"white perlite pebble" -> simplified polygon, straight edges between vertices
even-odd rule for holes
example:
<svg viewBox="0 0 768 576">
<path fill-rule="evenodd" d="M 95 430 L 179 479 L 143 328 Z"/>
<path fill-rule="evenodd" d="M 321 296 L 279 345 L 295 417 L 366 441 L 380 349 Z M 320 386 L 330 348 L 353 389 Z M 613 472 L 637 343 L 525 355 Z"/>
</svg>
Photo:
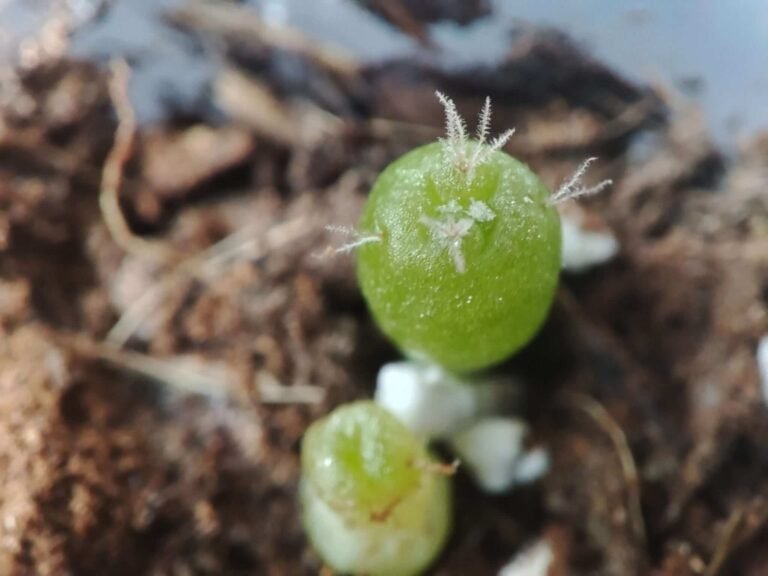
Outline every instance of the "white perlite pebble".
<svg viewBox="0 0 768 576">
<path fill-rule="evenodd" d="M 450 438 L 450 443 L 457 456 L 483 490 L 490 493 L 503 493 L 516 485 L 534 482 L 548 471 L 549 461 L 546 453 L 541 448 L 526 452 L 523 444 L 528 430 L 526 425 L 519 419 L 508 417 L 489 417 L 479 420 Z"/>
<path fill-rule="evenodd" d="M 514 483 L 518 485 L 523 485 L 530 484 L 537 481 L 549 472 L 550 463 L 548 454 L 543 448 L 535 448 L 522 456 L 516 464 L 514 476 Z"/>
<path fill-rule="evenodd" d="M 463 427 L 477 414 L 479 402 L 476 390 L 434 365 L 409 361 L 390 363 L 382 367 L 378 374 L 375 401 L 396 416 L 410 429 L 416 433 L 430 438 L 443 436 Z"/>
<path fill-rule="evenodd" d="M 758 343 L 756 355 L 762 394 L 764 402 L 768 405 L 768 335 L 764 335 Z"/>
<path fill-rule="evenodd" d="M 618 243 L 611 233 L 585 230 L 576 219 L 569 215 L 563 214 L 561 218 L 562 236 L 562 268 L 567 271 L 577 273 L 582 272 L 612 259 L 618 252 Z"/>
<path fill-rule="evenodd" d="M 380 369 L 377 379 L 375 401 L 396 416 L 412 431 L 428 438 L 441 438 L 465 428 L 471 421 L 480 417 L 514 411 L 518 406 L 521 393 L 520 383 L 510 378 L 498 380 L 488 379 L 477 381 L 466 381 L 433 364 L 422 361 L 402 361 L 387 364 Z"/>
<path fill-rule="evenodd" d="M 554 554 L 551 545 L 545 540 L 541 540 L 518 555 L 500 570 L 498 576 L 547 576 L 554 558 Z"/>
<path fill-rule="evenodd" d="M 524 443 L 528 428 L 523 421 L 512 417 L 495 415 L 508 413 L 517 405 L 520 389 L 517 382 L 488 380 L 469 383 L 435 365 L 416 361 L 402 361 L 388 364 L 382 367 L 378 374 L 375 401 L 390 412 L 415 433 L 427 438 L 446 438 L 456 455 L 482 489 L 490 493 L 504 492 L 517 485 L 535 482 L 549 470 L 549 457 L 543 449 L 525 450 Z"/>
</svg>

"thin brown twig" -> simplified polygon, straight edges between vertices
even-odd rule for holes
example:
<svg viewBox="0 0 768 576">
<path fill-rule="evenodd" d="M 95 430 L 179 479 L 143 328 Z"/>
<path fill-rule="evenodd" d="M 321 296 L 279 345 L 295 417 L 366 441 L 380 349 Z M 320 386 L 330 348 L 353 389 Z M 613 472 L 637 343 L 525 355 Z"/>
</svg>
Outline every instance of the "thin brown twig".
<svg viewBox="0 0 768 576">
<path fill-rule="evenodd" d="M 426 472 L 442 476 L 452 476 L 456 474 L 461 464 L 460 459 L 455 459 L 451 462 L 447 463 L 436 461 L 417 461 L 412 463 L 413 467 Z"/>
<path fill-rule="evenodd" d="M 704 576 L 717 576 L 721 571 L 732 552 L 736 548 L 739 535 L 744 524 L 745 516 L 745 508 L 740 508 L 732 513 L 729 518 L 713 555 L 703 575 Z"/>
<path fill-rule="evenodd" d="M 335 46 L 313 40 L 296 28 L 272 22 L 266 22 L 254 11 L 236 4 L 195 0 L 188 0 L 184 5 L 167 13 L 167 17 L 171 22 L 196 31 L 239 41 L 247 46 L 266 46 L 292 52 L 311 59 L 334 73 L 344 77 L 356 77 L 361 67 L 358 60 Z"/>
<path fill-rule="evenodd" d="M 127 93 L 127 87 L 130 75 L 130 68 L 125 60 L 117 59 L 110 62 L 111 74 L 108 85 L 110 96 L 118 121 L 113 145 L 104 163 L 99 201 L 103 219 L 113 239 L 124 251 L 139 256 L 164 261 L 173 255 L 173 251 L 166 245 L 144 239 L 134 234 L 127 222 L 119 203 L 119 194 L 124 178 L 124 168 L 132 153 L 136 132 L 136 118 Z"/>
<path fill-rule="evenodd" d="M 645 523 L 642 511 L 640 481 L 638 471 L 626 435 L 604 406 L 591 397 L 581 393 L 570 392 L 565 394 L 565 398 L 574 406 L 590 417 L 608 435 L 618 455 L 623 475 L 627 489 L 628 509 L 633 530 L 639 542 L 644 549 L 647 541 Z"/>
<path fill-rule="evenodd" d="M 381 14 L 392 24 L 406 34 L 415 40 L 422 46 L 426 48 L 433 47 L 428 30 L 423 23 L 418 20 L 400 0 L 373 0 L 373 8 Z"/>
<path fill-rule="evenodd" d="M 756 535 L 763 534 L 768 518 L 768 501 L 764 493 L 743 503 L 735 510 L 730 515 L 725 526 L 722 531 L 715 550 L 703 576 L 717 576 L 722 573 L 724 568 L 731 557 L 741 548 L 751 541 L 753 542 Z"/>
<path fill-rule="evenodd" d="M 84 337 L 77 337 L 62 340 L 62 344 L 84 356 L 96 359 L 184 393 L 231 400 L 244 404 L 248 403 L 235 373 L 222 364 L 197 364 L 183 358 L 156 358 L 139 352 L 125 350 L 107 342 L 96 342 Z M 316 404 L 323 401 L 324 389 L 311 385 L 289 386 L 282 385 L 274 378 L 259 384 L 259 401 L 266 404 Z"/>
</svg>

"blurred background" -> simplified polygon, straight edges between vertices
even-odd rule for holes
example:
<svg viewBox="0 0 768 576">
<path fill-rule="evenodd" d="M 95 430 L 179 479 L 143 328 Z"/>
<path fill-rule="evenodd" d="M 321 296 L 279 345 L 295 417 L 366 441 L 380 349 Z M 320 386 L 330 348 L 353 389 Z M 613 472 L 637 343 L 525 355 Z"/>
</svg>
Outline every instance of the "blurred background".
<svg viewBox="0 0 768 576">
<path fill-rule="evenodd" d="M 367 64 L 418 55 L 438 61 L 445 66 L 493 65 L 502 59 L 508 47 L 510 31 L 526 26 L 551 27 L 565 31 L 582 47 L 632 81 L 663 85 L 702 105 L 716 139 L 725 144 L 767 126 L 768 118 L 761 97 L 768 88 L 764 63 L 768 51 L 767 8 L 760 0 L 747 0 L 734 7 L 707 0 L 688 6 L 661 2 L 570 2 L 555 0 L 540 2 L 507 2 L 500 0 L 453 2 L 423 1 L 412 14 L 379 1 L 322 0 L 310 3 L 299 0 L 248 0 L 237 4 L 260 15 L 265 23 L 295 27 L 312 39 L 334 44 Z M 202 87 L 209 83 L 217 64 L 213 51 L 198 48 L 204 41 L 179 33 L 166 16 L 185 4 L 176 0 L 146 0 L 120 1 L 72 0 L 63 9 L 52 0 L 4 0 L 0 7 L 3 29 L 0 52 L 8 64 L 31 56 L 18 53 L 57 11 L 68 12 L 66 28 L 74 34 L 68 53 L 97 62 L 121 55 L 140 64 L 144 86 L 134 88 L 143 119 L 162 118 L 162 97 L 172 96 L 181 107 L 188 106 Z M 178 74 L 178 66 L 184 66 L 185 74 Z"/>
</svg>

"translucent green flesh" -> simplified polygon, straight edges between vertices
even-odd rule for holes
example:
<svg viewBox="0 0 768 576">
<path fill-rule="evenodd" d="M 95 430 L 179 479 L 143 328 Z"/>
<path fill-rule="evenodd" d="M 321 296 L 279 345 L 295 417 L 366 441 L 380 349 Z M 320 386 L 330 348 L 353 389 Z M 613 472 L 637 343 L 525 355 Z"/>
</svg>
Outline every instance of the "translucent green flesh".
<svg viewBox="0 0 768 576">
<path fill-rule="evenodd" d="M 403 502 L 391 516 L 380 522 L 354 523 L 329 506 L 315 494 L 311 483 L 302 482 L 301 491 L 304 524 L 311 541 L 326 563 L 339 574 L 365 574 L 371 576 L 412 576 L 420 573 L 433 562 L 447 540 L 451 525 L 451 502 L 450 485 L 446 477 L 433 476 L 430 482 Z M 397 517 L 413 505 L 421 511 L 419 516 L 412 516 L 408 523 Z"/>
<path fill-rule="evenodd" d="M 350 516 L 383 516 L 406 496 L 419 487 L 422 475 L 419 465 L 429 461 L 425 448 L 396 418 L 372 402 L 357 402 L 339 408 L 325 418 L 313 424 L 304 436 L 302 452 L 302 464 L 305 475 L 314 485 L 320 496 L 341 511 L 349 511 Z"/>
<path fill-rule="evenodd" d="M 503 152 L 494 152 L 468 183 L 446 162 L 440 142 L 416 149 L 391 164 L 377 180 L 361 218 L 361 232 L 381 234 L 383 241 L 362 246 L 358 253 L 358 278 L 370 309 L 382 330 L 409 356 L 427 358 L 453 370 L 463 372 L 484 368 L 508 357 L 531 339 L 546 317 L 556 289 L 560 265 L 560 225 L 557 211 L 548 203 L 549 191 L 529 168 Z M 484 202 L 496 215 L 492 221 L 475 223 L 460 243 L 466 270 L 461 274 L 444 243 L 437 240 L 421 219 L 445 217 L 439 209 L 454 200 L 466 211 L 473 200 Z"/>
<path fill-rule="evenodd" d="M 301 495 L 304 524 L 311 541 L 326 563 L 342 573 L 369 574 L 373 576 L 408 576 L 420 573 L 438 554 L 448 535 L 450 527 L 451 505 L 449 478 L 428 469 L 432 460 L 423 444 L 393 416 L 376 404 L 366 401 L 345 405 L 312 425 L 305 435 L 302 446 L 302 480 Z"/>
</svg>

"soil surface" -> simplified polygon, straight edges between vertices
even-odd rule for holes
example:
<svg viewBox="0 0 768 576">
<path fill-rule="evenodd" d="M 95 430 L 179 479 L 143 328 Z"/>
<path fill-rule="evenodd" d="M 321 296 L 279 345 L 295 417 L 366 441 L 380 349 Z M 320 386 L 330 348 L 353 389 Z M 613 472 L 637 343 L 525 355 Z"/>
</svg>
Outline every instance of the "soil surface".
<svg viewBox="0 0 768 576">
<path fill-rule="evenodd" d="M 565 275 L 551 317 L 542 332 L 522 354 L 495 370 L 526 382 L 525 418 L 553 461 L 544 481 L 499 498 L 481 494 L 459 470 L 455 534 L 432 574 L 489 576 L 538 538 L 549 540 L 557 555 L 551 574 L 617 576 L 768 575 L 768 419 L 755 359 L 756 343 L 768 330 L 768 134 L 756 137 L 727 158 L 711 143 L 701 112 L 660 89 L 633 85 L 554 31 L 522 30 L 511 37 L 504 61 L 488 67 L 447 68 L 428 58 L 365 64 L 294 33 L 265 32 L 254 14 L 231 4 L 212 14 L 198 4 L 170 16 L 178 29 L 209 41 L 221 62 L 197 110 L 168 114 L 164 122 L 136 126 L 126 91 L 132 65 L 99 66 L 53 55 L 15 73 L 14 96 L 0 101 L 0 264 L 0 575 L 316 575 L 323 566 L 304 540 L 296 505 L 299 442 L 308 424 L 342 402 L 371 396 L 378 367 L 399 355 L 375 329 L 357 288 L 352 257 L 329 257 L 324 248 L 340 243 L 324 226 L 353 226 L 376 174 L 399 154 L 442 134 L 442 111 L 433 91 L 449 93 L 464 116 L 473 119 L 487 95 L 494 101 L 494 128 L 518 128 L 507 150 L 530 164 L 554 188 L 586 157 L 600 156 L 590 179 L 613 178 L 613 188 L 581 204 L 590 219 L 616 233 L 621 254 L 607 265 L 578 276 Z M 439 3 L 362 2 L 429 49 L 425 21 L 452 18 L 464 23 L 487 12 L 485 2 L 468 2 L 466 10 L 439 12 Z"/>
</svg>

